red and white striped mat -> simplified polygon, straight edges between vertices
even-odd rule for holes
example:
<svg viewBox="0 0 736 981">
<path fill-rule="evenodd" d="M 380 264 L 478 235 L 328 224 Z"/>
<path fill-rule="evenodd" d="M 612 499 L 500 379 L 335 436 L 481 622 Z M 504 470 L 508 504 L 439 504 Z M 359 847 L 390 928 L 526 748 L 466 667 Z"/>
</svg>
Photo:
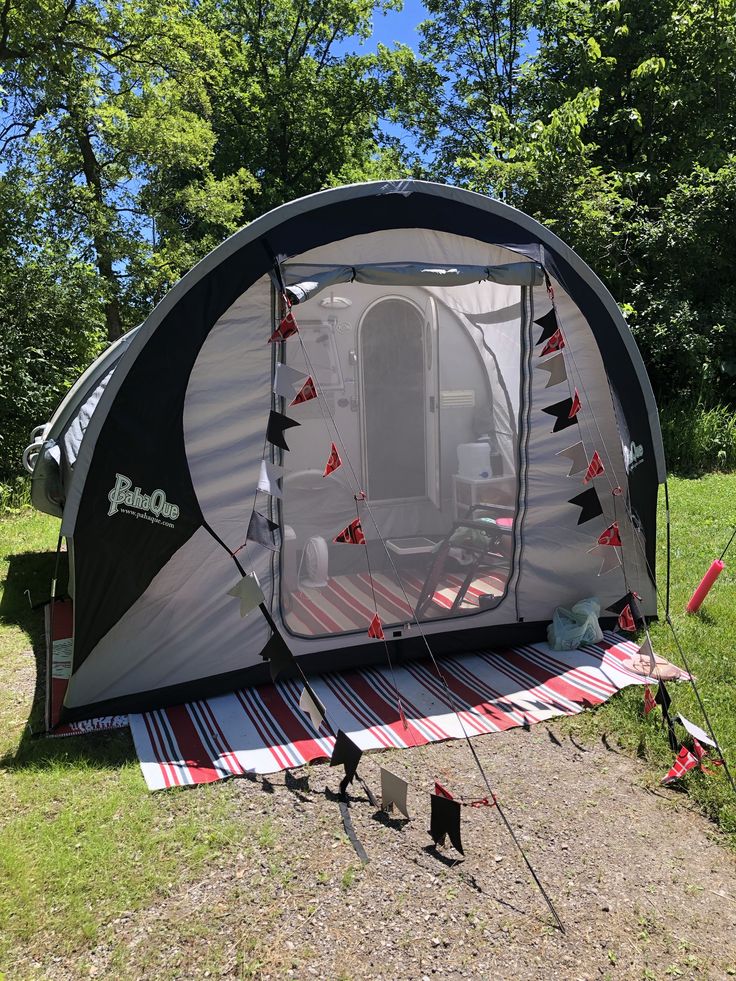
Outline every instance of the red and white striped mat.
<svg viewBox="0 0 736 981">
<path fill-rule="evenodd" d="M 463 726 L 470 736 L 532 724 L 560 715 L 571 715 L 601 703 L 626 686 L 650 682 L 640 662 L 637 645 L 608 632 L 601 644 L 567 652 L 555 652 L 542 643 L 496 652 L 482 651 L 438 660 L 452 699 L 430 662 L 416 661 L 391 671 L 378 667 L 324 675 L 310 680 L 335 731 L 341 727 L 362 750 L 406 748 L 463 736 Z M 303 684 L 290 680 L 170 708 L 130 716 L 129 721 L 145 780 L 151 790 L 210 782 L 247 773 L 271 773 L 331 757 L 334 739 L 324 722 L 318 732 L 298 705 Z M 404 708 L 406 727 L 400 718 L 397 688 Z M 668 665 L 668 677 L 678 676 L 678 669 Z M 658 658 L 659 673 L 664 663 Z"/>
</svg>

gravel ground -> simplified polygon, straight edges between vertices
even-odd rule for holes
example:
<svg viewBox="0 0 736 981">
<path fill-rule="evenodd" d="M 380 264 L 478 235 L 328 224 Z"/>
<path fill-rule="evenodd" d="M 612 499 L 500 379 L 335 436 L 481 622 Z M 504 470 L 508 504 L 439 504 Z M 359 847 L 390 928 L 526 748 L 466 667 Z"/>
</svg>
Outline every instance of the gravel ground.
<svg viewBox="0 0 736 981">
<path fill-rule="evenodd" d="M 376 812 L 355 783 L 349 808 L 354 828 L 371 861 L 363 867 L 344 832 L 336 795 L 339 773 L 323 764 L 289 774 L 197 788 L 187 793 L 229 795 L 243 822 L 243 838 L 207 877 L 148 910 L 124 916 L 104 927 L 100 943 L 74 963 L 56 963 L 52 977 L 179 978 L 417 979 L 617 979 L 726 978 L 736 974 L 736 857 L 723 846 L 716 829 L 692 808 L 684 794 L 658 788 L 656 776 L 642 764 L 597 742 L 584 746 L 542 725 L 480 739 L 476 744 L 510 820 L 555 903 L 566 929 L 559 932 L 493 808 L 463 808 L 464 860 L 450 848 L 436 852 L 428 847 L 429 791 L 435 778 L 468 799 L 482 793 L 466 744 L 457 742 L 363 757 L 360 772 L 377 793 L 380 764 L 411 780 L 410 823 Z"/>
</svg>

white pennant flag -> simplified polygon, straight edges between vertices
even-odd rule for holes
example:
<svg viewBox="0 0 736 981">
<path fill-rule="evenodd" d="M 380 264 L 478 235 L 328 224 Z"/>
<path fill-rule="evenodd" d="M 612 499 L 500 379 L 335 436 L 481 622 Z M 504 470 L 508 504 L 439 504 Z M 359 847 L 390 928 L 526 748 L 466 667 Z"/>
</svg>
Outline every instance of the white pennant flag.
<svg viewBox="0 0 736 981">
<path fill-rule="evenodd" d="M 313 698 L 306 687 L 302 691 L 299 701 L 299 708 L 309 715 L 310 719 L 315 730 L 319 730 L 324 718 L 324 706 Z"/>
<path fill-rule="evenodd" d="M 281 479 L 284 473 L 284 468 L 264 460 L 262 460 L 260 474 L 258 484 L 258 490 L 266 493 L 276 498 L 282 498 L 282 494 Z"/>
<path fill-rule="evenodd" d="M 677 719 L 684 727 L 688 733 L 702 743 L 714 748 L 717 748 L 716 744 L 712 738 L 703 730 L 680 714 L 678 714 Z"/>
<path fill-rule="evenodd" d="M 228 591 L 227 595 L 240 599 L 240 616 L 245 617 L 254 609 L 264 602 L 266 602 L 257 578 L 255 574 L 251 572 L 245 575 L 234 588 Z"/>
<path fill-rule="evenodd" d="M 277 363 L 275 369 L 275 374 L 273 387 L 273 391 L 280 396 L 290 401 L 295 397 L 297 383 L 301 384 L 306 377 L 306 373 L 293 368 L 282 363 Z"/>
</svg>

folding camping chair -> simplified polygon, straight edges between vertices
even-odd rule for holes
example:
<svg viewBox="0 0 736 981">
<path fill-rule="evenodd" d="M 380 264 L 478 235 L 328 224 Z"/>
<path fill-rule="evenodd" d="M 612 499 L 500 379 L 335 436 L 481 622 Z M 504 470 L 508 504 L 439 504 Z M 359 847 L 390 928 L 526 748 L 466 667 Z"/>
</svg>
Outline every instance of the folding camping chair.
<svg viewBox="0 0 736 981">
<path fill-rule="evenodd" d="M 504 545 L 510 542 L 513 530 L 513 508 L 497 505 L 477 504 L 470 507 L 467 517 L 455 522 L 449 534 L 439 544 L 419 595 L 414 613 L 417 619 L 423 616 L 433 600 L 438 586 L 444 574 L 447 561 L 453 548 L 460 548 L 472 556 L 464 577 L 451 606 L 450 613 L 454 613 L 458 610 L 472 583 L 480 575 L 503 568 L 508 569 L 509 558 Z"/>
</svg>

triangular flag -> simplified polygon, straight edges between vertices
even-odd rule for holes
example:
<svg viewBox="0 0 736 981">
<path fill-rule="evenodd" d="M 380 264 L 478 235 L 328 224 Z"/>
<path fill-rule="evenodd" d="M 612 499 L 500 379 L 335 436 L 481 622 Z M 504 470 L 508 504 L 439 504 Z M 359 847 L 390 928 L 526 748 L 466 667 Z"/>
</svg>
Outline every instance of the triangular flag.
<svg viewBox="0 0 736 981">
<path fill-rule="evenodd" d="M 601 533 L 597 540 L 599 545 L 621 547 L 622 543 L 620 538 L 618 522 L 615 521 Z"/>
<path fill-rule="evenodd" d="M 577 416 L 581 408 L 581 402 L 578 393 L 577 389 L 575 389 L 569 413 L 569 418 L 572 419 Z"/>
<path fill-rule="evenodd" d="M 382 809 L 388 811 L 394 806 L 408 819 L 410 819 L 407 802 L 408 783 L 404 780 L 382 767 L 381 768 L 381 787 Z"/>
<path fill-rule="evenodd" d="M 688 771 L 693 769 L 698 766 L 698 761 L 694 755 L 683 745 L 679 752 L 674 765 L 662 780 L 662 784 L 666 784 L 682 778 Z"/>
<path fill-rule="evenodd" d="M 306 380 L 298 393 L 290 404 L 290 406 L 295 406 L 318 397 L 317 391 L 311 375 Z"/>
<path fill-rule="evenodd" d="M 285 399 L 291 400 L 294 396 L 296 383 L 301 383 L 306 376 L 305 373 L 283 363 L 277 363 L 275 367 L 275 375 L 273 387 L 274 392 Z"/>
<path fill-rule="evenodd" d="M 597 544 L 588 552 L 596 552 L 602 560 L 597 576 L 601 576 L 621 567 L 622 564 L 617 549 L 603 548 Z"/>
<path fill-rule="evenodd" d="M 336 446 L 332 441 L 330 454 L 324 470 L 323 477 L 328 476 L 342 466 L 342 462 Z"/>
<path fill-rule="evenodd" d="M 253 511 L 250 518 L 245 540 L 255 542 L 273 551 L 278 551 L 278 546 L 273 539 L 272 532 L 279 530 L 279 525 L 275 523 L 257 511 Z"/>
<path fill-rule="evenodd" d="M 644 698 L 644 710 L 646 716 L 656 707 L 656 702 L 652 694 L 649 686 L 648 685 L 645 687 Z"/>
<path fill-rule="evenodd" d="M 538 364 L 539 368 L 549 372 L 549 378 L 544 388 L 552 387 L 567 380 L 565 358 L 561 353 Z"/>
<path fill-rule="evenodd" d="M 540 354 L 540 358 L 548 354 L 562 350 L 565 346 L 564 338 L 560 329 L 558 328 L 552 336 L 548 340 Z"/>
<path fill-rule="evenodd" d="M 313 728 L 318 731 L 324 720 L 325 709 L 321 702 L 312 695 L 309 690 L 305 687 L 302 692 L 299 701 L 299 708 L 309 715 Z"/>
<path fill-rule="evenodd" d="M 265 661 L 269 662 L 270 673 L 272 681 L 275 682 L 279 674 L 293 666 L 294 662 L 294 657 L 280 633 L 275 632 L 260 653 L 260 657 Z"/>
<path fill-rule="evenodd" d="M 383 630 L 381 620 L 377 612 L 376 612 L 370 623 L 368 631 L 368 636 L 375 639 L 385 639 Z"/>
<path fill-rule="evenodd" d="M 554 308 L 553 308 L 546 314 L 533 322 L 542 327 L 542 332 L 535 344 L 538 345 L 550 339 L 558 329 L 558 325 Z"/>
<path fill-rule="evenodd" d="M 345 768 L 345 777 L 340 785 L 341 791 L 345 791 L 347 785 L 351 783 L 356 773 L 358 764 L 362 755 L 362 750 L 340 729 L 337 734 L 330 763 L 331 767 L 342 764 Z"/>
<path fill-rule="evenodd" d="M 240 599 L 240 616 L 245 617 L 254 609 L 264 602 L 265 598 L 255 573 L 251 572 L 244 576 L 232 589 L 228 591 L 227 595 Z"/>
<path fill-rule="evenodd" d="M 435 781 L 434 790 L 434 794 L 444 797 L 448 799 L 453 800 L 454 796 L 441 784 L 437 781 Z"/>
<path fill-rule="evenodd" d="M 555 417 L 555 423 L 552 432 L 557 432 L 577 423 L 576 414 L 573 410 L 573 398 L 568 398 L 550 406 L 543 408 L 542 411 Z"/>
<path fill-rule="evenodd" d="M 644 620 L 637 602 L 640 598 L 636 592 L 629 591 L 625 596 L 613 603 L 607 606 L 606 610 L 618 615 L 622 613 L 627 606 L 629 607 L 632 615 L 638 627 L 642 625 Z"/>
<path fill-rule="evenodd" d="M 618 616 L 618 625 L 620 629 L 630 632 L 635 632 L 637 628 L 632 613 L 631 608 L 628 604 Z"/>
<path fill-rule="evenodd" d="M 602 460 L 597 451 L 594 452 L 583 479 L 583 483 L 586 484 L 595 478 L 604 474 L 605 470 Z"/>
<path fill-rule="evenodd" d="M 650 675 L 651 677 L 656 669 L 656 661 L 649 636 L 647 636 L 639 648 L 638 654 L 642 664 L 644 663 L 645 659 L 648 659 Z"/>
<path fill-rule="evenodd" d="M 702 729 L 688 720 L 682 715 L 678 713 L 677 719 L 692 737 L 709 746 L 713 748 L 717 748 L 716 742 Z"/>
<path fill-rule="evenodd" d="M 431 794 L 431 819 L 429 833 L 436 846 L 442 846 L 445 841 L 445 836 L 449 836 L 451 844 L 460 854 L 464 855 L 461 838 L 461 803 L 440 795 Z"/>
<path fill-rule="evenodd" d="M 257 489 L 276 498 L 282 498 L 282 479 L 284 471 L 283 467 L 271 463 L 263 459 L 261 466 Z"/>
<path fill-rule="evenodd" d="M 289 448 L 284 437 L 284 432 L 290 428 L 299 426 L 300 423 L 275 410 L 270 411 L 267 427 L 266 439 L 274 445 L 288 451 Z"/>
<path fill-rule="evenodd" d="M 290 311 L 281 321 L 279 325 L 269 338 L 269 343 L 284 341 L 298 332 L 298 326 L 293 315 Z"/>
<path fill-rule="evenodd" d="M 659 681 L 658 688 L 655 698 L 655 702 L 661 706 L 664 715 L 668 715 L 671 702 L 671 698 L 664 682 L 665 681 Z"/>
<path fill-rule="evenodd" d="M 563 456 L 569 459 L 571 463 L 567 476 L 570 477 L 584 470 L 587 466 L 587 456 L 583 442 L 578 442 L 555 454 L 557 456 Z"/>
<path fill-rule="evenodd" d="M 333 540 L 334 543 L 356 544 L 357 545 L 365 544 L 365 537 L 362 528 L 360 518 L 356 518 L 339 533 Z"/>
<path fill-rule="evenodd" d="M 581 508 L 581 512 L 578 518 L 577 524 L 580 525 L 602 514 L 603 510 L 595 487 L 591 487 L 567 502 Z"/>
<path fill-rule="evenodd" d="M 693 737 L 693 753 L 697 759 L 698 763 L 702 770 L 702 763 L 703 759 L 707 757 L 707 752 L 704 748 L 700 743 L 697 738 Z"/>
</svg>

